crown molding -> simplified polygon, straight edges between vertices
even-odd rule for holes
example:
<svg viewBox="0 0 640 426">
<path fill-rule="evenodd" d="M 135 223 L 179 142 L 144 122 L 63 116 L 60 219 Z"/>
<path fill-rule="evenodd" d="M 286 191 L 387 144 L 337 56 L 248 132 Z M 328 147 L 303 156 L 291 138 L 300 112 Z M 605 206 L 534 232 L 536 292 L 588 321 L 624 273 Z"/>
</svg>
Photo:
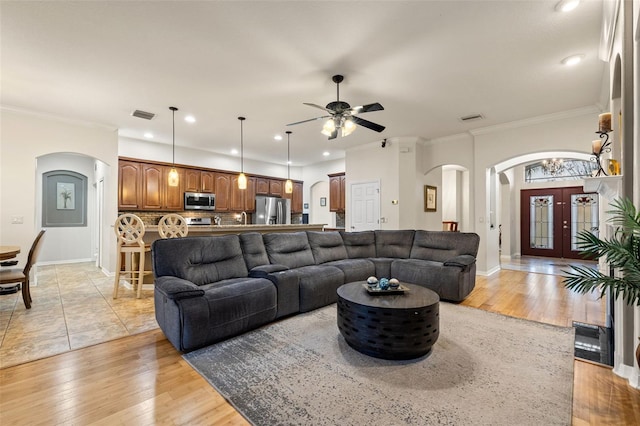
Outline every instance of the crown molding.
<svg viewBox="0 0 640 426">
<path fill-rule="evenodd" d="M 0 105 L 0 111 L 4 111 L 17 113 L 64 123 L 93 128 L 98 128 L 114 132 L 118 132 L 118 128 L 100 123 L 68 118 L 63 116 L 52 114 L 47 112 L 30 110 L 25 108 L 8 105 Z"/>
<path fill-rule="evenodd" d="M 534 117 L 516 121 L 470 130 L 469 133 L 473 136 L 488 134 L 496 132 L 530 126 L 554 121 L 582 116 L 592 114 L 597 114 L 603 111 L 596 105 L 592 105 L 590 106 Z"/>
</svg>

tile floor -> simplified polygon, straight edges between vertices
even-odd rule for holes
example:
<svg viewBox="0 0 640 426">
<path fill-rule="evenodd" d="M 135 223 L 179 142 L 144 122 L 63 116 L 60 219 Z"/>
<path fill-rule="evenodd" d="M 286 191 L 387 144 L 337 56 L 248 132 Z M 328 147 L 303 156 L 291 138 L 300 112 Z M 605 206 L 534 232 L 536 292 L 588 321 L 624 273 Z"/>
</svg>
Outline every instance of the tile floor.
<svg viewBox="0 0 640 426">
<path fill-rule="evenodd" d="M 0 296 L 0 368 L 11 366 L 157 328 L 154 314 L 153 291 L 143 289 L 142 299 L 136 299 L 134 291 L 121 285 L 118 299 L 112 299 L 113 278 L 105 276 L 92 262 L 43 266 L 37 267 L 37 285 L 31 285 L 32 308 L 27 310 L 24 306 L 20 292 L 13 294 Z"/>
</svg>

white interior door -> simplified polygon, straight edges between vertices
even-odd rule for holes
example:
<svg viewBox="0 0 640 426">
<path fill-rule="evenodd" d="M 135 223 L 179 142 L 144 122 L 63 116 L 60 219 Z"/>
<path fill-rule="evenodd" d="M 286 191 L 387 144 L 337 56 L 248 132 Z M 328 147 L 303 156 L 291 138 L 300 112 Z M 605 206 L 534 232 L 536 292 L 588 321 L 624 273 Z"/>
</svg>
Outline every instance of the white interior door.
<svg viewBox="0 0 640 426">
<path fill-rule="evenodd" d="M 380 229 L 380 195 L 379 182 L 368 182 L 351 184 L 350 187 L 351 231 L 355 232 L 360 231 Z"/>
</svg>

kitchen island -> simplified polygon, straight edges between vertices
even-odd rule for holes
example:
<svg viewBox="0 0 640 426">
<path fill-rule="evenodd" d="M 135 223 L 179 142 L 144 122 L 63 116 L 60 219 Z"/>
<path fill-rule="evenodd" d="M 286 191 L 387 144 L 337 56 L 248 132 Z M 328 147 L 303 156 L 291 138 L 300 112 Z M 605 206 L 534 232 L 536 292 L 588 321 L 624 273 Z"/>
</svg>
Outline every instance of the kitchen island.
<svg viewBox="0 0 640 426">
<path fill-rule="evenodd" d="M 279 224 L 275 225 L 257 224 L 249 224 L 245 225 L 239 224 L 237 225 L 190 225 L 188 228 L 188 236 L 221 235 L 236 234 L 252 232 L 266 233 L 283 232 L 312 231 L 322 231 L 327 224 Z M 147 225 L 145 228 L 145 242 L 152 242 L 159 238 L 158 229 L 158 225 Z"/>
</svg>

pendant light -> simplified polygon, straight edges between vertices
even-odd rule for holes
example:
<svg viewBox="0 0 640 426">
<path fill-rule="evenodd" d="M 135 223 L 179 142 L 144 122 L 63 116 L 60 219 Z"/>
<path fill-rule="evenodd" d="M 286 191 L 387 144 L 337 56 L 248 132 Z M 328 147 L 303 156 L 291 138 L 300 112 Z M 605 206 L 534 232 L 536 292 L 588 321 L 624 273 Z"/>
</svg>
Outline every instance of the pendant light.
<svg viewBox="0 0 640 426">
<path fill-rule="evenodd" d="M 285 193 L 290 194 L 293 192 L 293 186 L 292 182 L 290 178 L 290 137 L 291 131 L 286 131 L 287 137 L 287 179 L 285 185 Z"/>
<path fill-rule="evenodd" d="M 168 185 L 172 187 L 177 187 L 179 184 L 179 174 L 175 166 L 175 112 L 179 109 L 175 107 L 168 107 L 172 111 L 173 125 L 173 130 L 172 137 L 173 155 L 172 164 L 173 166 L 170 171 L 168 175 Z"/>
<path fill-rule="evenodd" d="M 247 185 L 247 180 L 246 176 L 243 171 L 243 122 L 245 119 L 245 117 L 238 117 L 238 120 L 240 120 L 241 128 L 241 172 L 239 176 L 238 177 L 238 188 L 242 190 L 246 189 Z"/>
</svg>

